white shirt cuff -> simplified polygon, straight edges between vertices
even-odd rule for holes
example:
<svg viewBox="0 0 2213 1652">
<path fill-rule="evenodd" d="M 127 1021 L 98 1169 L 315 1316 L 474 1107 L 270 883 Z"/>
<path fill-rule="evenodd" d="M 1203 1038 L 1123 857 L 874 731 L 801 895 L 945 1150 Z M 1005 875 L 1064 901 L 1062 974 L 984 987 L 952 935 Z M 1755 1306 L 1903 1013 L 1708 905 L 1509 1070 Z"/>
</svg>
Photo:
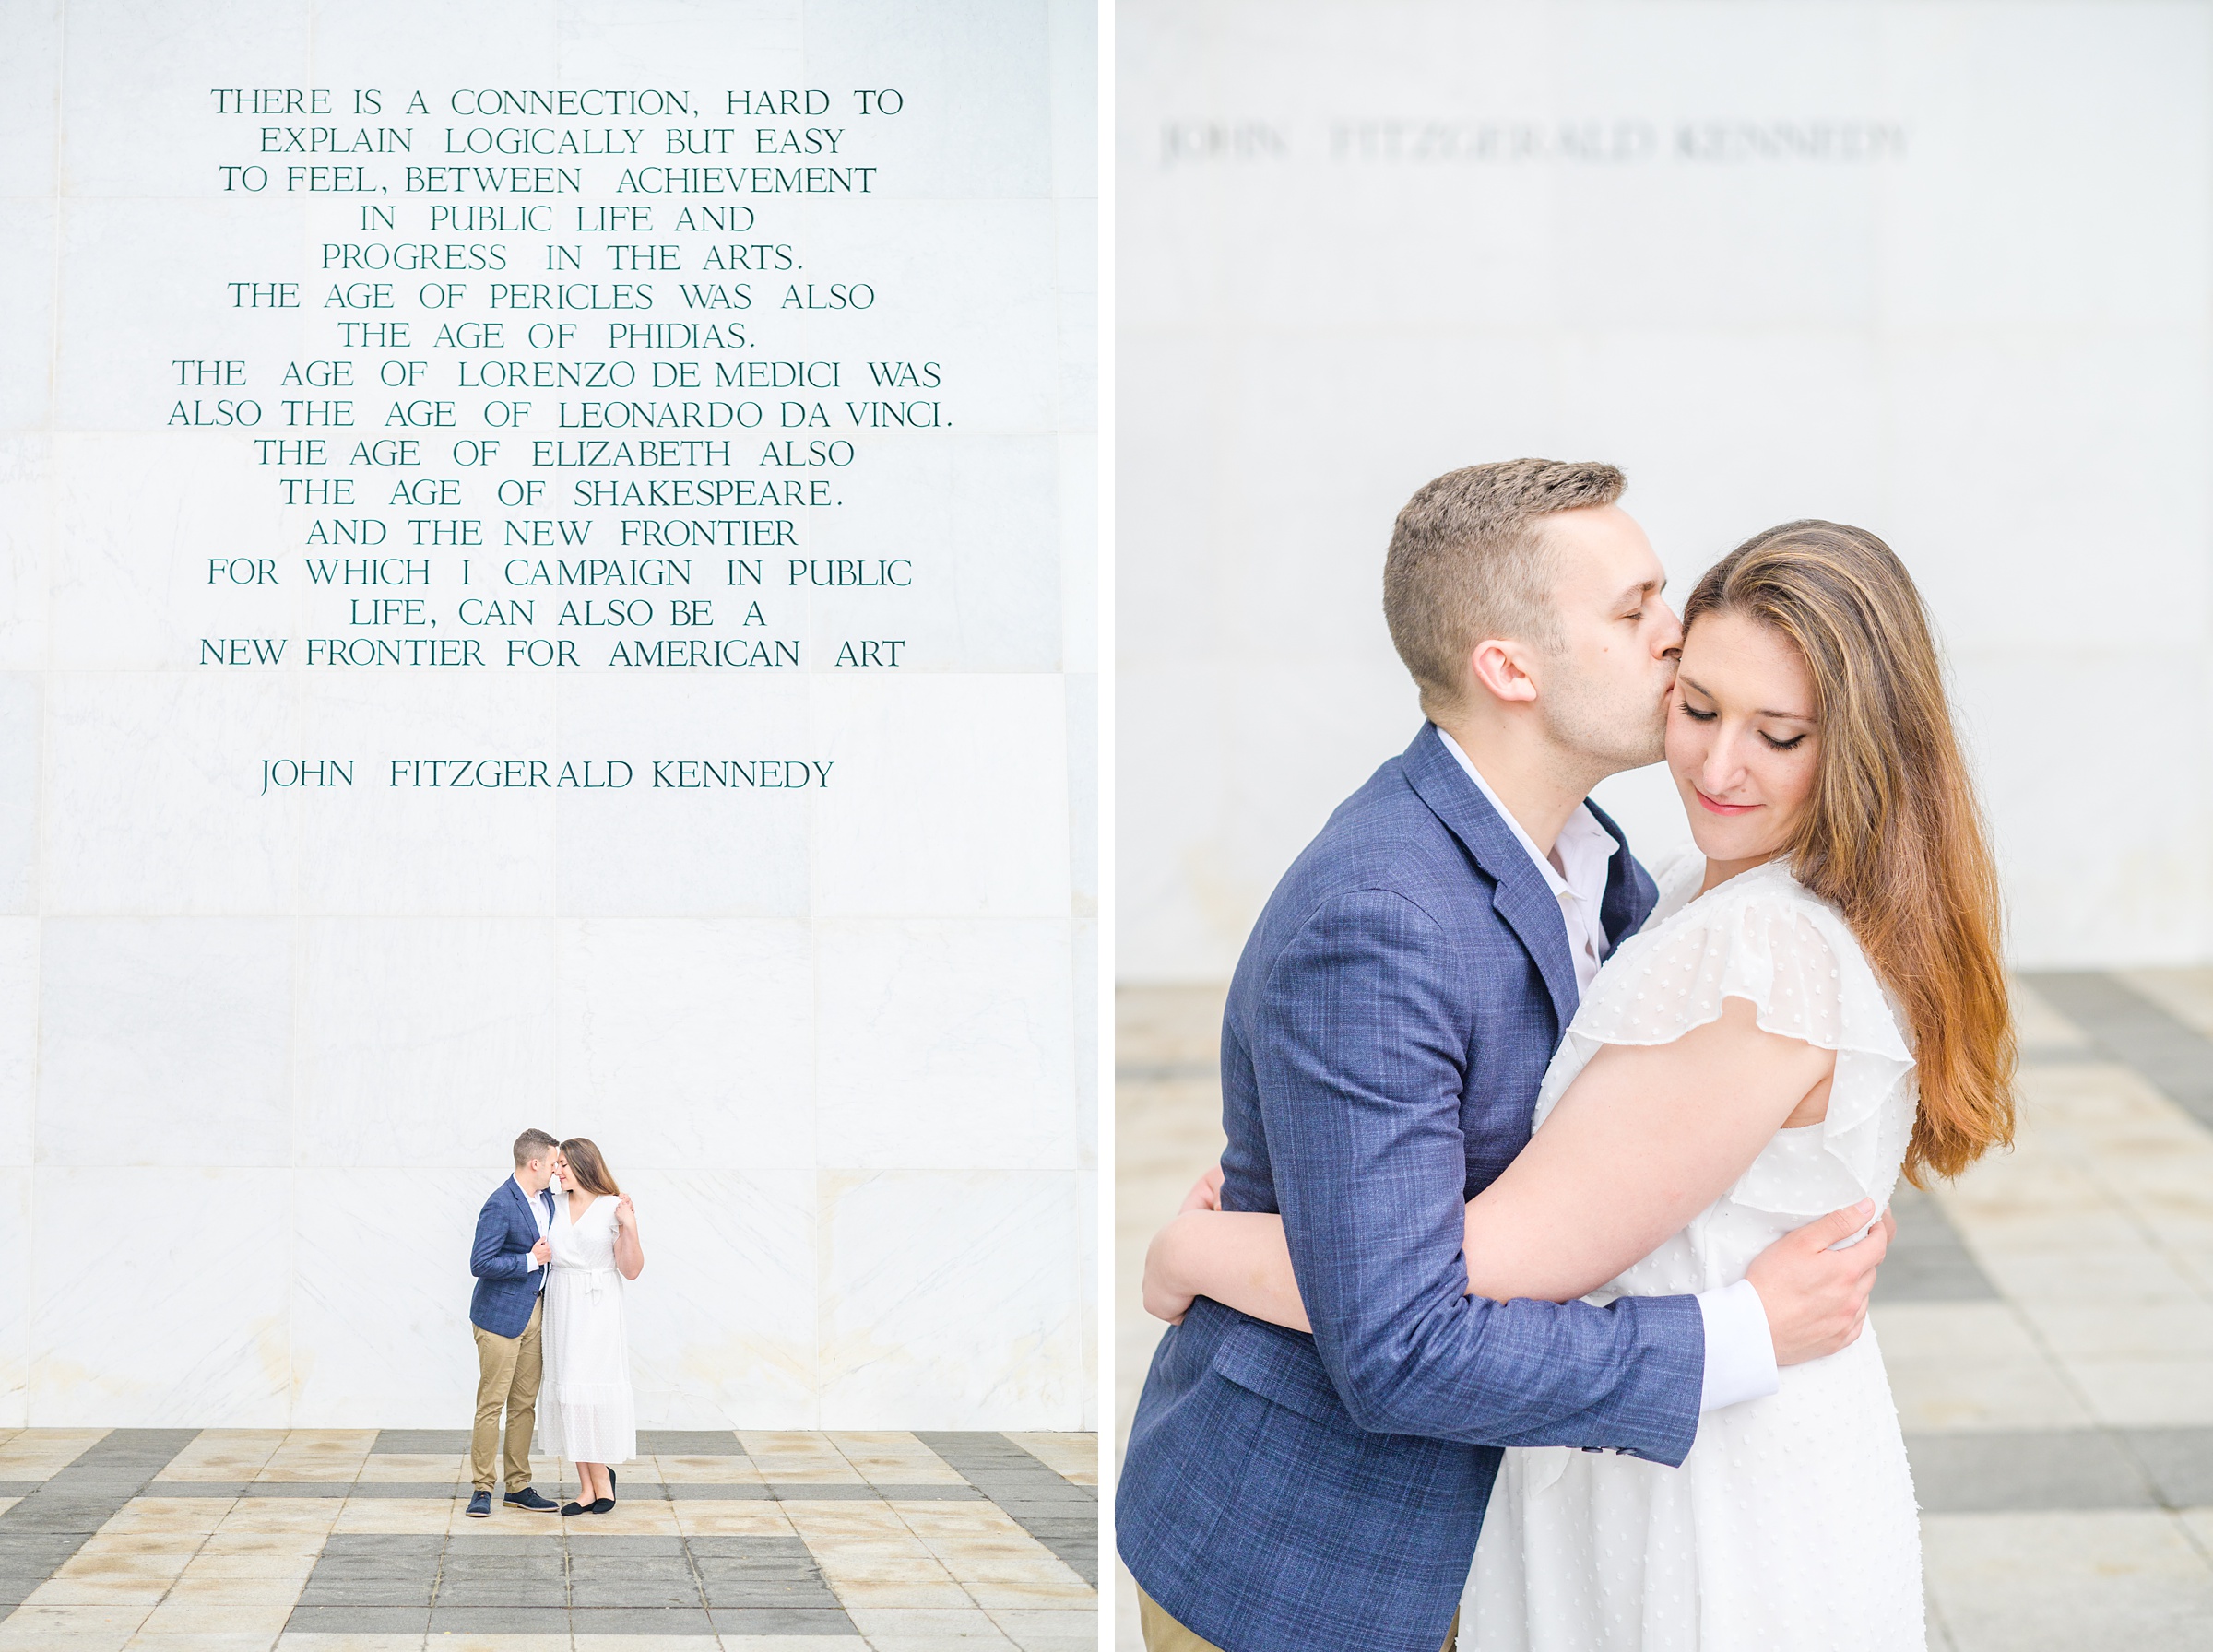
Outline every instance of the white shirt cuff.
<svg viewBox="0 0 2213 1652">
<path fill-rule="evenodd" d="M 527 1271 L 537 1271 L 542 1265 L 534 1255 L 528 1255 L 527 1261 Z M 1710 1321 L 1710 1319 L 1709 1339 L 1709 1366 L 1710 1370 L 1710 1351 L 1711 1339 Z M 1763 1315 L 1761 1322 L 1764 1334 L 1765 1322 Z M 1701 1304 L 1705 1300 L 1701 1298 Z"/>
<path fill-rule="evenodd" d="M 1759 1295 L 1747 1279 L 1727 1287 L 1697 1295 L 1705 1331 L 1705 1361 L 1700 1410 L 1705 1412 L 1776 1393 L 1780 1386 L 1770 1330 Z"/>
</svg>

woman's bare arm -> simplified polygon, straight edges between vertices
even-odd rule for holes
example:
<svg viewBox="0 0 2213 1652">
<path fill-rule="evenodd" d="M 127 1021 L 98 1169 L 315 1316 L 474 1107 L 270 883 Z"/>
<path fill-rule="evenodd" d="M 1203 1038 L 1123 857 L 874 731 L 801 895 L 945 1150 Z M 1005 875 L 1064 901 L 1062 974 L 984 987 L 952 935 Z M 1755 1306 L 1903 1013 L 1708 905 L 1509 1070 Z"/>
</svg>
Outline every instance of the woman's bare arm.
<svg viewBox="0 0 2213 1652">
<path fill-rule="evenodd" d="M 1803 1101 L 1828 1083 L 1835 1053 L 1758 1029 L 1751 1003 L 1731 997 L 1721 1019 L 1663 1046 L 1606 1045 L 1585 1068 L 1520 1156 L 1467 1208 L 1464 1249 L 1471 1295 L 1568 1301 L 1592 1291 L 1651 1251 L 1732 1186 Z M 1157 1235 L 1148 1255 L 1144 1288 L 1147 1311 L 1174 1322 L 1199 1294 L 1291 1329 L 1308 1329 L 1278 1216 L 1186 1210 Z"/>
</svg>

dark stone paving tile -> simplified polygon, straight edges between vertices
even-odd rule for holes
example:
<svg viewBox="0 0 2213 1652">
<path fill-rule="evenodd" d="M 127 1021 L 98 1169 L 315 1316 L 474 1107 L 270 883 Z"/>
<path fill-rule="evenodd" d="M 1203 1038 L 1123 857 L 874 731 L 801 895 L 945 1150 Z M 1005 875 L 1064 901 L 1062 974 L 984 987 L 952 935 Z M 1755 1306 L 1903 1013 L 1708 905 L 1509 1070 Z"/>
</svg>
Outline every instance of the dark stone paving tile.
<svg viewBox="0 0 2213 1652">
<path fill-rule="evenodd" d="M 471 1535 L 445 1540 L 433 1540 L 444 1542 L 448 1557 L 486 1556 L 496 1554 L 561 1556 L 566 1552 L 562 1537 L 557 1532 L 538 1535 L 503 1534 Z"/>
<path fill-rule="evenodd" d="M 286 1633 L 355 1634 L 423 1634 L 428 1628 L 432 1613 L 427 1607 L 387 1607 L 346 1605 L 327 1607 L 295 1606 L 285 1624 Z"/>
<path fill-rule="evenodd" d="M 562 1606 L 467 1606 L 447 1607 L 440 1605 L 430 1611 L 428 1629 L 432 1635 L 446 1634 L 569 1634 L 571 1627 L 569 1611 Z"/>
<path fill-rule="evenodd" d="M 1916 1493 L 1923 1509 L 1930 1513 L 1966 1513 L 2013 1510 L 2076 1510 L 2150 1507 L 2159 1504 L 2153 1489 L 2115 1434 L 2097 1430 L 2038 1431 L 1911 1434 L 1906 1438 Z"/>
<path fill-rule="evenodd" d="M 140 1496 L 168 1498 L 207 1498 L 235 1499 L 247 1493 L 250 1482 L 220 1482 L 190 1481 L 149 1481 L 141 1489 Z"/>
<path fill-rule="evenodd" d="M 886 1484 L 864 1488 L 817 1488 L 818 1494 L 824 1490 L 839 1496 L 849 1492 L 856 1496 L 871 1497 L 887 1501 L 940 1501 L 963 1502 L 986 1500 L 984 1493 L 972 1485 L 939 1483 L 918 1484 Z M 780 1497 L 787 1501 L 799 1494 L 793 1488 L 778 1487 Z"/>
<path fill-rule="evenodd" d="M 706 1482 L 669 1482 L 661 1488 L 662 1495 L 670 1500 L 770 1500 L 775 1495 L 775 1488 L 756 1482 L 721 1484 Z M 625 1484 L 621 1489 L 626 1495 L 631 1489 Z"/>
<path fill-rule="evenodd" d="M 733 1581 L 710 1579 L 704 1586 L 708 1607 L 717 1610 L 840 1610 L 836 1596 L 820 1582 Z"/>
<path fill-rule="evenodd" d="M 734 1431 L 691 1431 L 649 1430 L 638 1432 L 638 1451 L 643 1455 L 700 1456 L 741 1457 L 746 1454 Z"/>
<path fill-rule="evenodd" d="M 2170 1429 L 2127 1429 L 2119 1432 L 2169 1507 L 2181 1508 L 2213 1505 L 2213 1427 Z"/>
<path fill-rule="evenodd" d="M 328 1536 L 320 1552 L 318 1564 L 356 1561 L 385 1562 L 402 1558 L 415 1564 L 433 1566 L 448 1543 L 444 1536 L 432 1534 L 370 1534 L 338 1533 Z"/>
<path fill-rule="evenodd" d="M 569 1552 L 573 1564 L 599 1563 L 609 1556 L 645 1557 L 682 1556 L 686 1552 L 684 1538 L 676 1537 L 616 1535 L 579 1537 L 569 1543 Z"/>
<path fill-rule="evenodd" d="M 0 1481 L 0 1497 L 20 1497 L 40 1490 L 45 1482 L 35 1481 Z"/>
<path fill-rule="evenodd" d="M 1002 1434 L 970 1432 L 917 1432 L 916 1435 L 1071 1569 L 1095 1587 L 1099 1577 L 1095 1489 L 1075 1485 Z M 1089 1520 L 1088 1528 L 1069 1525 L 1071 1521 Z"/>
<path fill-rule="evenodd" d="M 471 1437 L 468 1430 L 404 1429 L 380 1430 L 371 1447 L 371 1455 L 462 1453 L 470 1449 Z"/>
<path fill-rule="evenodd" d="M 242 1494 L 250 1499 L 343 1499 L 355 1494 L 358 1489 L 356 1481 L 271 1481 L 250 1482 Z"/>
<path fill-rule="evenodd" d="M 427 1610 L 431 1604 L 432 1582 L 427 1576 L 419 1579 L 387 1578 L 328 1579 L 309 1583 L 294 1604 L 301 1607 L 342 1607 L 415 1608 Z"/>
<path fill-rule="evenodd" d="M 633 1579 L 614 1580 L 578 1580 L 571 1586 L 570 1599 L 576 1610 L 627 1609 L 700 1609 L 703 1605 L 702 1589 L 695 1579 L 680 1580 Z"/>
<path fill-rule="evenodd" d="M 1877 1304 L 1902 1302 L 1940 1302 L 1996 1300 L 1999 1293 L 1979 1267 L 1936 1201 L 1925 1193 L 1901 1181 L 1893 1192 L 1890 1208 L 1899 1226 L 1876 1279 L 1872 1300 Z"/>
<path fill-rule="evenodd" d="M 711 1613 L 714 1631 L 726 1635 L 857 1635 L 858 1632 L 843 1610 L 821 1610 L 718 1608 Z M 586 1633 L 579 1621 L 578 1633 Z"/>
<path fill-rule="evenodd" d="M 2023 979 L 2084 1032 L 2102 1051 L 2131 1068 L 2200 1122 L 2213 1127 L 2213 1042 L 2112 975 L 2088 972 L 2031 972 Z"/>
<path fill-rule="evenodd" d="M 570 1594 L 563 1584 L 513 1578 L 472 1578 L 460 1580 L 441 1579 L 433 1604 L 438 1612 L 464 1610 L 566 1610 Z"/>
<path fill-rule="evenodd" d="M 685 1540 L 692 1556 L 703 1562 L 709 1557 L 764 1561 L 795 1561 L 812 1565 L 811 1554 L 801 1539 L 796 1536 L 714 1534 L 694 1536 Z"/>
</svg>

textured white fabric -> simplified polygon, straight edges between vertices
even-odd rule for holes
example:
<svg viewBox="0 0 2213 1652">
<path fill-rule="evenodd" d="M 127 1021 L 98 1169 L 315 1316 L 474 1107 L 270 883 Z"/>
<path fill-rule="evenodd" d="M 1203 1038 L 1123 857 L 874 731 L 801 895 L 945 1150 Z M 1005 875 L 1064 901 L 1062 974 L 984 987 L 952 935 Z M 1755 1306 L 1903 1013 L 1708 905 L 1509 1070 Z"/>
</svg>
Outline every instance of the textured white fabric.
<svg viewBox="0 0 2213 1652">
<path fill-rule="evenodd" d="M 1526 852 L 1559 903 L 1580 992 L 1587 992 L 1611 946 L 1601 915 L 1610 862 L 1620 846 L 1585 805 L 1579 804 L 1567 819 L 1556 839 L 1552 857 L 1540 851 L 1453 737 L 1440 728 L 1443 743 Z"/>
<path fill-rule="evenodd" d="M 575 1462 L 626 1464 L 635 1456 L 635 1417 L 628 1356 L 623 1302 L 624 1282 L 614 1265 L 616 1198 L 598 1195 L 573 1222 L 567 1196 L 556 1194 L 556 1213 L 549 1234 L 552 1262 L 548 1273 L 542 1338 L 544 1370 L 538 1410 L 538 1440 L 545 1450 Z"/>
<path fill-rule="evenodd" d="M 1462 1644 L 1475 1652 L 1917 1652 L 1925 1645 L 1916 1509 L 1897 1415 L 1872 1328 L 1839 1355 L 1784 1369 L 1775 1395 L 1705 1414 L 1687 1460 L 1676 1470 L 1627 1457 L 1558 1449 L 1509 1450 L 1493 1493 L 1463 1604 Z M 1535 1112 L 1540 1123 L 1601 1044 L 1663 1044 L 1720 1016 L 1724 997 L 1747 998 L 1762 1026 L 1838 1051 L 1827 1118 L 1778 1134 L 1727 1195 L 1591 1299 L 1704 1291 L 1734 1282 L 1767 1245 L 1811 1218 L 1868 1198 L 1884 1206 L 1898 1178 L 1916 1105 L 1911 1055 L 1899 1018 L 1842 918 L 1772 862 L 1693 900 L 1704 867 L 1695 856 L 1664 870 L 1655 914 L 1603 970 L 1548 1071 Z"/>
</svg>

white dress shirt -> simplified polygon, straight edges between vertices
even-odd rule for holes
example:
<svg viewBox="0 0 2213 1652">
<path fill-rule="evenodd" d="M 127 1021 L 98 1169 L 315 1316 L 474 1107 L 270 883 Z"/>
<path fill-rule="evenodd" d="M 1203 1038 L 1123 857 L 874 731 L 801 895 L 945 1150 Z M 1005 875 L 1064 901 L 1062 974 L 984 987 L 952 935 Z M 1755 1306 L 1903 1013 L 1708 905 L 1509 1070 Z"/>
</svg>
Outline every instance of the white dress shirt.
<svg viewBox="0 0 2213 1652">
<path fill-rule="evenodd" d="M 1610 864 L 1619 846 L 1584 804 L 1579 804 L 1563 826 L 1550 858 L 1541 852 L 1454 738 L 1440 728 L 1443 743 L 1527 853 L 1558 902 L 1580 993 L 1587 991 L 1610 947 L 1600 914 Z M 1701 1410 L 1708 1410 L 1775 1393 L 1780 1387 L 1770 1329 L 1758 1293 L 1747 1280 L 1697 1295 L 1704 1326 L 1705 1352 Z"/>
<path fill-rule="evenodd" d="M 514 1178 L 530 1208 L 537 1223 L 540 1239 L 546 1239 L 550 1233 L 550 1219 L 541 1196 L 522 1187 L 518 1176 Z M 527 1272 L 539 1270 L 542 1267 L 534 1254 L 527 1257 Z M 544 1282 L 543 1278 L 538 1282 L 542 1292 Z"/>
</svg>

